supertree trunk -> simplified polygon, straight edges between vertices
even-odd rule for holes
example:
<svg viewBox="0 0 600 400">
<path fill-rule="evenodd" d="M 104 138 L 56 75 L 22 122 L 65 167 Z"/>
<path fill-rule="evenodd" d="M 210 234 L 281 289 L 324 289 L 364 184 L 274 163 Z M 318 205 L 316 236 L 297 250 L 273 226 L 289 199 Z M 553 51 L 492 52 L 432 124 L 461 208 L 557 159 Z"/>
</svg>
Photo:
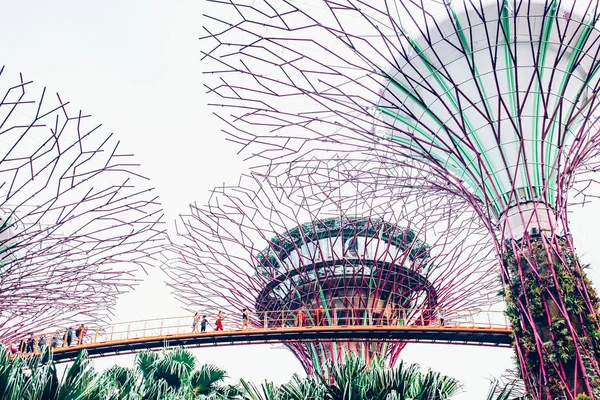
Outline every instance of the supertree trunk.
<svg viewBox="0 0 600 400">
<path fill-rule="evenodd" d="M 502 273 L 505 284 L 503 292 L 507 305 L 507 313 L 513 326 L 515 339 L 514 344 L 521 372 L 529 391 L 538 399 L 572 399 L 581 393 L 600 399 L 600 372 L 597 361 L 600 347 L 600 334 L 597 318 L 599 300 L 573 250 L 571 245 L 565 237 L 525 236 L 520 241 L 508 240 L 503 254 Z"/>
</svg>

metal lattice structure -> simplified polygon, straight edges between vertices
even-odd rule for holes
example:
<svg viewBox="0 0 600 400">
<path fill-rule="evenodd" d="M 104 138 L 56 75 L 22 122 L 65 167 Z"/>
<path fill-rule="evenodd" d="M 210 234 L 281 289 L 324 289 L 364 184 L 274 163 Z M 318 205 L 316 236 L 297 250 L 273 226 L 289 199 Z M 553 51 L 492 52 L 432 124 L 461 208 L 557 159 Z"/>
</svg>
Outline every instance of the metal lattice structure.
<svg viewBox="0 0 600 400">
<path fill-rule="evenodd" d="M 162 211 L 156 195 L 142 176 L 131 155 L 121 151 L 118 140 L 90 121 L 90 117 L 73 108 L 59 97 L 23 79 L 22 75 L 11 75 L 2 68 L 0 72 L 0 144 L 0 338 L 4 343 L 53 328 L 63 329 L 72 324 L 106 321 L 118 295 L 128 290 L 138 279 L 137 271 L 151 265 L 166 242 L 161 221 Z"/>
<path fill-rule="evenodd" d="M 472 206 L 494 238 L 498 254 L 502 256 L 501 269 L 508 314 L 513 320 L 516 353 L 527 390 L 537 399 L 572 398 L 581 393 L 600 398 L 600 327 L 597 319 L 599 302 L 574 251 L 567 220 L 569 205 L 586 200 L 599 161 L 598 101 L 600 61 L 599 4 L 597 0 L 542 0 L 454 1 L 412 0 L 350 1 L 323 2 L 215 1 L 208 16 L 205 58 L 209 74 L 208 88 L 218 106 L 226 106 L 229 137 L 251 148 L 253 156 L 272 167 L 317 149 L 345 152 L 409 173 L 403 178 L 400 173 L 391 178 L 377 166 L 372 175 L 358 170 L 361 177 L 443 196 L 456 195 Z"/>
<path fill-rule="evenodd" d="M 405 204 L 401 201 L 379 203 L 367 195 L 364 199 L 356 186 L 350 182 L 333 188 L 329 170 L 315 160 L 305 181 L 293 179 L 275 182 L 254 176 L 243 176 L 237 186 L 216 188 L 207 207 L 190 206 L 190 213 L 181 217 L 174 249 L 176 256 L 168 271 L 173 281 L 174 293 L 192 312 L 202 308 L 213 316 L 218 309 L 236 317 L 245 309 L 262 317 L 251 320 L 259 327 L 279 327 L 283 324 L 348 325 L 358 324 L 379 325 L 427 325 L 438 322 L 438 308 L 450 319 L 461 309 L 488 309 L 498 288 L 496 276 L 491 270 L 496 264 L 484 229 L 459 213 L 452 214 L 444 203 Z M 405 344 L 373 341 L 314 343 L 306 342 L 286 343 L 308 373 L 325 373 L 325 361 L 343 362 L 348 350 L 369 358 L 382 355 L 393 366 Z M 338 192 L 356 200 L 354 207 L 347 208 L 333 199 Z M 470 235 L 470 240 L 457 239 L 464 234 Z M 301 309 L 307 321 L 299 322 Z M 319 318 L 318 306 L 324 310 Z"/>
</svg>

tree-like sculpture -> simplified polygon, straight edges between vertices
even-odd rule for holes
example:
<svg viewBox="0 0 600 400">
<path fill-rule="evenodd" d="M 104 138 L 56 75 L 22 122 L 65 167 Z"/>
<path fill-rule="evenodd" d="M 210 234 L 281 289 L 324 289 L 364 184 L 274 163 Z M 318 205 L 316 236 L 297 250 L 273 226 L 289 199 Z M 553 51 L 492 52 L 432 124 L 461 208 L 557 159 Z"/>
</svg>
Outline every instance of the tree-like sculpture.
<svg viewBox="0 0 600 400">
<path fill-rule="evenodd" d="M 0 340 L 7 342 L 52 328 L 64 328 L 76 322 L 91 322 L 97 324 L 107 317 L 116 300 L 116 296 L 131 287 L 137 279 L 135 271 L 153 264 L 152 258 L 164 247 L 165 236 L 160 221 L 162 212 L 156 196 L 145 178 L 140 175 L 132 156 L 121 151 L 118 141 L 110 134 L 103 133 L 98 125 L 93 125 L 88 116 L 74 110 L 57 95 L 52 94 L 17 75 L 10 77 L 3 67 L 0 71 L 1 98 L 0 103 L 0 271 Z"/>
<path fill-rule="evenodd" d="M 408 178 L 419 187 L 455 193 L 471 204 L 494 237 L 497 251 L 502 257 L 501 269 L 508 314 L 514 323 L 516 352 L 527 389 L 538 399 L 574 398 L 578 393 L 600 398 L 600 328 L 598 320 L 598 300 L 575 253 L 567 224 L 568 194 L 582 174 L 596 169 L 598 162 L 598 98 L 600 66 L 599 4 L 597 0 L 538 0 L 460 1 L 406 0 L 356 1 L 343 0 L 335 2 L 243 1 L 219 2 L 209 16 L 206 59 L 217 64 L 209 72 L 219 79 L 208 83 L 209 90 L 220 98 L 216 103 L 228 107 L 229 134 L 243 144 L 257 143 L 263 146 L 253 154 L 274 163 L 305 149 L 307 138 L 325 140 L 327 150 L 358 150 L 389 165 L 415 166 L 421 179 Z M 231 17 L 221 18 L 221 9 Z"/>
<path fill-rule="evenodd" d="M 168 271 L 173 280 L 174 293 L 192 310 L 201 306 L 213 311 L 222 310 L 234 316 L 236 325 L 243 308 L 255 313 L 254 326 L 339 325 L 431 324 L 436 318 L 438 308 L 444 311 L 446 319 L 456 317 L 458 312 L 490 305 L 498 286 L 494 275 L 495 260 L 485 230 L 458 212 L 451 214 L 443 204 L 406 205 L 399 201 L 380 203 L 362 197 L 353 185 L 342 185 L 336 189 L 326 186 L 330 178 L 319 181 L 314 169 L 305 182 L 282 183 L 251 176 L 243 176 L 238 186 L 216 188 L 207 207 L 190 206 L 190 214 L 182 216 L 174 249 L 177 256 Z M 343 362 L 347 352 L 355 352 L 368 359 L 381 354 L 393 366 L 405 344 L 368 341 L 328 343 L 286 343 L 309 373 L 325 373 L 326 361 Z M 331 199 L 334 192 L 342 192 L 356 200 L 354 208 L 347 209 Z M 323 319 L 318 316 L 318 306 L 323 307 Z M 435 224 L 428 225 L 428 217 L 439 221 Z M 306 322 L 297 313 L 304 311 Z M 437 237 L 432 232 L 444 232 Z"/>
</svg>

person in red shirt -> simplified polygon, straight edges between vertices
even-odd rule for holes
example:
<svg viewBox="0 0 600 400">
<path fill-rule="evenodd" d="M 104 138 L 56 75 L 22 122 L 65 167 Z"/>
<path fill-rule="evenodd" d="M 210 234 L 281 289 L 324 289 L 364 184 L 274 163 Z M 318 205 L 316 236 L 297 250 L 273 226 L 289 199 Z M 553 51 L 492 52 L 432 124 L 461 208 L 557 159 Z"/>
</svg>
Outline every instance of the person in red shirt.
<svg viewBox="0 0 600 400">
<path fill-rule="evenodd" d="M 306 315 L 303 309 L 299 309 L 297 315 L 297 325 L 298 327 L 302 327 L 303 326 L 306 319 Z"/>
<path fill-rule="evenodd" d="M 85 334 L 86 329 L 84 324 L 82 323 L 75 331 L 78 345 L 83 344 L 83 341 Z"/>
<path fill-rule="evenodd" d="M 315 326 L 324 326 L 323 309 L 321 305 L 319 305 L 319 306 L 315 311 Z"/>
<path fill-rule="evenodd" d="M 223 331 L 223 321 L 224 317 L 221 311 L 219 311 L 217 315 L 216 326 L 216 331 Z"/>
</svg>

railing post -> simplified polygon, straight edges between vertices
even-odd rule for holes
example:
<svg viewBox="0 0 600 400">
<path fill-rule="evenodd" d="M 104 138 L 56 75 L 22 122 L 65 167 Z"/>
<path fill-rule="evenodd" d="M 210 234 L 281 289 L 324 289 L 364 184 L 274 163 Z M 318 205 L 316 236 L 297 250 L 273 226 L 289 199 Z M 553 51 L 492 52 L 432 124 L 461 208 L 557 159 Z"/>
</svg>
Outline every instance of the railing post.
<svg viewBox="0 0 600 400">
<path fill-rule="evenodd" d="M 284 312 L 282 309 L 281 314 L 281 320 L 282 322 L 281 327 L 283 328 L 285 327 L 284 318 Z"/>
<path fill-rule="evenodd" d="M 93 343 L 97 343 L 97 339 L 99 330 L 99 327 L 97 327 L 95 331 L 95 333 Z"/>
<path fill-rule="evenodd" d="M 113 340 L 114 326 L 114 324 L 111 329 L 110 340 L 108 341 L 112 341 Z"/>
<path fill-rule="evenodd" d="M 126 339 L 129 339 L 130 329 L 130 324 L 128 324 L 127 333 Z"/>
<path fill-rule="evenodd" d="M 146 327 L 147 326 L 147 322 L 144 322 L 144 325 L 142 337 L 145 337 Z"/>
<path fill-rule="evenodd" d="M 159 335 L 162 336 L 163 332 L 163 325 L 164 321 L 162 320 L 161 319 L 161 323 Z"/>
<path fill-rule="evenodd" d="M 263 321 L 264 329 L 267 329 L 268 325 L 267 320 L 267 314 L 268 313 L 264 312 L 263 317 Z"/>
</svg>

